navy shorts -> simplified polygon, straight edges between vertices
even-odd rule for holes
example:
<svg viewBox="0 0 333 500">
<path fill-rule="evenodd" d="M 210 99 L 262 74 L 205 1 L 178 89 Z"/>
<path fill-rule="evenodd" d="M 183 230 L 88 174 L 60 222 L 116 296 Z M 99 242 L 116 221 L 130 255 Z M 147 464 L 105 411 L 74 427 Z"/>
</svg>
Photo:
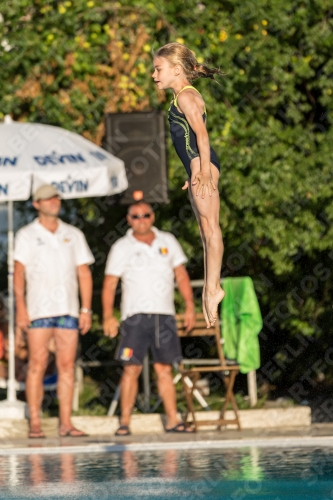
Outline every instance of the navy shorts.
<svg viewBox="0 0 333 500">
<path fill-rule="evenodd" d="M 73 317 L 68 315 L 63 315 L 65 316 L 60 316 L 44 318 L 36 319 L 31 322 L 30 328 L 52 328 L 69 329 L 78 330 L 78 318 Z"/>
<path fill-rule="evenodd" d="M 180 362 L 182 358 L 181 346 L 177 331 L 176 322 L 174 316 L 170 315 L 150 314 L 136 314 L 126 319 L 121 326 L 121 335 L 116 354 L 116 359 L 122 361 L 126 364 L 142 365 L 146 352 L 150 349 L 153 358 L 153 362 L 164 364 L 176 364 Z"/>
</svg>

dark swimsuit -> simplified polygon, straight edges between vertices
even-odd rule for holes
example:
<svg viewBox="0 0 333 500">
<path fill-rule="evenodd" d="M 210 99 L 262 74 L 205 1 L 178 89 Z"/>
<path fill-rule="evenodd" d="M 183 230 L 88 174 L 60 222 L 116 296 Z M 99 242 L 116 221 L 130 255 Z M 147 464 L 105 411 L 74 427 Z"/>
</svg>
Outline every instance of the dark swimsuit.
<svg viewBox="0 0 333 500">
<path fill-rule="evenodd" d="M 193 86 L 186 86 L 179 92 L 171 104 L 168 113 L 168 120 L 170 124 L 170 132 L 174 147 L 186 170 L 190 179 L 191 177 L 191 170 L 190 166 L 191 160 L 200 156 L 199 153 L 197 144 L 196 135 L 190 126 L 184 114 L 179 111 L 177 107 L 177 98 L 180 92 L 188 88 L 192 88 L 198 92 Z M 210 162 L 214 164 L 220 172 L 220 167 L 218 159 L 214 149 L 210 146 Z M 203 117 L 203 121 L 206 122 L 206 108 Z"/>
</svg>

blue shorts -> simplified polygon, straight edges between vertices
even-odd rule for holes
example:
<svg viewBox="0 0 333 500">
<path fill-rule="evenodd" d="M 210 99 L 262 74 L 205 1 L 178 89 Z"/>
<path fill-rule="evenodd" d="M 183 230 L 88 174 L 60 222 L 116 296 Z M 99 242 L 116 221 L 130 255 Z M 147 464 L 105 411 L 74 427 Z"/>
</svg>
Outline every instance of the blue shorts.
<svg viewBox="0 0 333 500">
<path fill-rule="evenodd" d="M 67 315 L 63 315 L 65 316 L 60 316 L 44 318 L 36 319 L 31 322 L 30 328 L 52 328 L 69 329 L 78 330 L 78 318 Z"/>
</svg>

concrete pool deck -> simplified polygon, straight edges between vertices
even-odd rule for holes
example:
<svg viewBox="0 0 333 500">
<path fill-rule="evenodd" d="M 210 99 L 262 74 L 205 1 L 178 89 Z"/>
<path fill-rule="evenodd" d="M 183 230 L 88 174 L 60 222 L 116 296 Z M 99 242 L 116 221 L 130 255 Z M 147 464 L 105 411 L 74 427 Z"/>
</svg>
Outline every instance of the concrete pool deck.
<svg viewBox="0 0 333 500">
<path fill-rule="evenodd" d="M 207 448 L 220 449 L 254 447 L 277 447 L 281 448 L 300 447 L 333 447 L 333 422 L 300 427 L 257 429 L 210 431 L 204 431 L 188 434 L 183 433 L 177 434 L 156 433 L 136 434 L 125 437 L 116 437 L 112 435 L 98 435 L 79 438 L 70 438 L 48 437 L 44 439 L 6 438 L 0 439 L 0 456 L 13 455 L 75 453 L 88 453 L 130 451 L 153 451 L 173 449 L 178 450 L 191 450 Z"/>
<path fill-rule="evenodd" d="M 160 414 L 133 414 L 131 422 L 132 435 L 123 437 L 113 435 L 119 426 L 119 418 L 104 416 L 72 416 L 73 425 L 90 435 L 80 438 L 58 437 L 58 418 L 42 418 L 42 428 L 46 436 L 46 439 L 27 439 L 28 420 L 0 420 L 0 455 L 74 453 L 116 452 L 128 450 L 134 451 L 165 450 L 170 449 L 187 450 L 203 448 L 220 449 L 250 447 L 300 447 L 304 446 L 321 447 L 333 447 L 333 423 L 311 424 L 311 408 L 303 406 L 282 408 L 240 410 L 239 415 L 242 428 L 241 432 L 232 424 L 218 432 L 214 426 L 202 428 L 196 433 L 165 433 L 164 428 L 164 416 Z M 213 419 L 218 417 L 219 411 L 205 412 L 196 412 L 196 419 Z M 227 412 L 228 418 L 233 418 L 233 412 Z"/>
<path fill-rule="evenodd" d="M 188 450 L 202 448 L 226 449 L 231 448 L 260 447 L 333 447 L 333 424 L 317 424 L 307 428 L 298 428 L 286 429 L 282 432 L 278 429 L 271 429 L 269 433 L 264 431 L 258 432 L 249 430 L 243 431 L 205 431 L 192 434 L 176 434 L 140 435 L 124 437 L 106 436 L 91 436 L 79 438 L 51 438 L 30 440 L 26 439 L 5 440 L 0 441 L 0 455 L 25 454 L 84 453 L 131 451 L 145 451 L 175 449 Z"/>
<path fill-rule="evenodd" d="M 307 427 L 311 425 L 311 411 L 310 407 L 304 406 L 291 406 L 293 407 L 244 410 L 239 410 L 239 417 L 242 429 L 259 429 L 261 432 L 273 428 L 284 428 L 293 426 L 300 427 Z M 104 435 L 113 436 L 119 425 L 119 417 L 97 416 L 73 416 L 72 421 L 73 425 L 91 436 L 95 436 Z M 131 430 L 134 435 L 164 435 L 164 415 L 154 413 L 152 414 L 133 414 L 131 421 Z M 14 420 L 0 419 L 0 439 L 8 439 L 25 438 L 28 433 L 28 419 Z M 42 420 L 42 428 L 45 435 L 52 438 L 58 435 L 58 418 L 46 418 Z M 216 420 L 219 416 L 219 411 L 199 411 L 195 413 L 197 420 Z M 226 419 L 234 419 L 234 412 L 228 410 L 226 413 Z M 206 426 L 204 430 L 215 430 L 217 426 Z M 238 428 L 233 424 L 228 424 L 227 430 Z M 180 413 L 178 418 L 182 419 Z"/>
</svg>

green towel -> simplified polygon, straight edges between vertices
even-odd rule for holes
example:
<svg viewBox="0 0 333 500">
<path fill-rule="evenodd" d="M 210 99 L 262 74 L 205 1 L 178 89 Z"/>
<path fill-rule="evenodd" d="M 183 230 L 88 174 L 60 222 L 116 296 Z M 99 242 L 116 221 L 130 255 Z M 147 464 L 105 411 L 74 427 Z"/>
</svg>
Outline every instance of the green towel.
<svg viewBox="0 0 333 500">
<path fill-rule="evenodd" d="M 226 294 L 222 302 L 222 333 L 224 341 L 224 353 L 227 359 L 237 360 L 240 367 L 240 373 L 247 373 L 260 367 L 260 351 L 258 337 L 263 325 L 262 318 L 257 298 L 255 292 L 251 277 L 237 277 L 223 279 L 223 288 Z"/>
</svg>

